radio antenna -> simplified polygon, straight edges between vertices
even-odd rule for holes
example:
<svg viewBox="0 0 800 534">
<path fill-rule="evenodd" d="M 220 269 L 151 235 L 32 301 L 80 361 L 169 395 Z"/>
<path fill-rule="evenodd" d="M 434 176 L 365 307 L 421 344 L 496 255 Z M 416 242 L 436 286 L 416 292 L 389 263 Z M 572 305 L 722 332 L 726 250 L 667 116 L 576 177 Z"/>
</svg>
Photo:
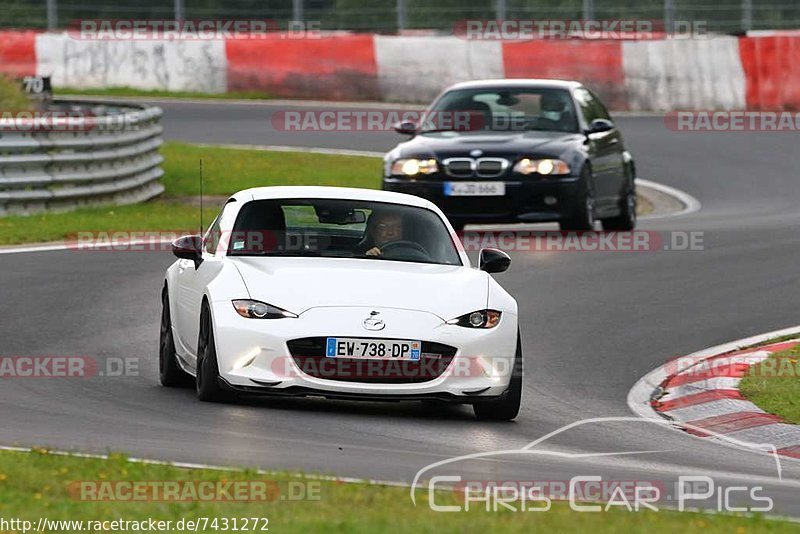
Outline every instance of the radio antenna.
<svg viewBox="0 0 800 534">
<path fill-rule="evenodd" d="M 199 169 L 200 203 L 200 235 L 203 235 L 204 231 L 203 220 L 203 161 L 200 157 L 199 165 Z"/>
</svg>

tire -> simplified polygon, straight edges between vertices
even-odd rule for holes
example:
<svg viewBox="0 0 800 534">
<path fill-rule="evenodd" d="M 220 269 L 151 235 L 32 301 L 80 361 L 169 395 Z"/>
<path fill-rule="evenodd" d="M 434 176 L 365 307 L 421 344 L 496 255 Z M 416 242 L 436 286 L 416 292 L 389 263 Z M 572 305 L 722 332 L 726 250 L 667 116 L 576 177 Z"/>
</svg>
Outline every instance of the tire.
<svg viewBox="0 0 800 534">
<path fill-rule="evenodd" d="M 159 377 L 161 385 L 165 387 L 183 387 L 191 384 L 191 377 L 181 369 L 177 362 L 172 330 L 168 291 L 166 285 L 162 293 L 162 308 L 160 328 L 159 353 Z"/>
<path fill-rule="evenodd" d="M 627 187 L 625 196 L 620 200 L 620 215 L 616 217 L 601 220 L 603 229 L 607 231 L 631 231 L 635 229 L 637 220 L 636 209 L 637 203 L 635 186 L 632 179 L 630 179 Z"/>
<path fill-rule="evenodd" d="M 197 355 L 196 375 L 195 380 L 198 400 L 206 402 L 222 402 L 228 399 L 227 392 L 220 387 L 219 380 L 219 370 L 217 360 L 212 318 L 207 304 L 204 301 L 201 313 Z"/>
<path fill-rule="evenodd" d="M 560 229 L 563 231 L 590 231 L 594 230 L 595 224 L 595 218 L 594 214 L 595 200 L 594 187 L 588 167 L 584 167 L 581 176 L 579 191 L 576 197 L 575 208 L 573 213 L 566 219 L 559 222 Z"/>
<path fill-rule="evenodd" d="M 514 363 L 514 368 L 508 389 L 496 400 L 474 404 L 473 408 L 476 418 L 481 421 L 510 421 L 516 418 L 520 410 L 523 384 L 523 359 L 520 336 L 518 335 L 517 348 Z"/>
</svg>

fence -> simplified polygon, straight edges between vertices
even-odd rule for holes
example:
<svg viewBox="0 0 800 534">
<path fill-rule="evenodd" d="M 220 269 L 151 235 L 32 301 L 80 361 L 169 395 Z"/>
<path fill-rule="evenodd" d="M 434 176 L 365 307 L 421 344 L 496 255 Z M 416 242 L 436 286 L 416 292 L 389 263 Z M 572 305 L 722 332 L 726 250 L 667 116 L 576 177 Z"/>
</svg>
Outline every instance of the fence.
<svg viewBox="0 0 800 534">
<path fill-rule="evenodd" d="M 322 29 L 391 33 L 404 30 L 428 29 L 448 33 L 458 21 L 466 19 L 639 19 L 673 21 L 703 21 L 711 32 L 738 33 L 755 29 L 783 29 L 800 27 L 800 4 L 787 0 L 463 0 L 207 0 L 200 1 L 168 0 L 144 0 L 111 2 L 107 0 L 80 2 L 73 0 L 0 0 L 0 27 L 51 29 L 66 27 L 70 21 L 82 19 L 246 19 L 250 18 L 271 19 L 284 26 L 290 20 L 319 21 Z"/>
</svg>

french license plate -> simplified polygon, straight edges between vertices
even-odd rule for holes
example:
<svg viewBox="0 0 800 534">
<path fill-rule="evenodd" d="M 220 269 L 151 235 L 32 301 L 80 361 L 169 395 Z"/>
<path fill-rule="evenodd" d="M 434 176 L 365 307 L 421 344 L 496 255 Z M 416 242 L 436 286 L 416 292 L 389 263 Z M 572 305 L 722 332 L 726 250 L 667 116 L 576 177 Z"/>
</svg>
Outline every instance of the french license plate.
<svg viewBox="0 0 800 534">
<path fill-rule="evenodd" d="M 354 338 L 327 338 L 326 347 L 326 357 L 330 358 L 387 359 L 416 361 L 420 359 L 421 353 L 421 342 L 414 340 L 389 340 Z"/>
<path fill-rule="evenodd" d="M 505 182 L 444 182 L 444 196 L 505 196 Z"/>
</svg>

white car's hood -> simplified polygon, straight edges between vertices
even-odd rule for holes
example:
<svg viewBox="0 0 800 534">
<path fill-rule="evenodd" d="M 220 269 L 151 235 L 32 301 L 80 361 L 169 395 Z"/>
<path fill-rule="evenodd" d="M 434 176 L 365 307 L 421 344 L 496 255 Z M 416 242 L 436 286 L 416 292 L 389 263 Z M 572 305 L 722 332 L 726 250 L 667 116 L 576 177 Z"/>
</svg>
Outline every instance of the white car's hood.
<svg viewBox="0 0 800 534">
<path fill-rule="evenodd" d="M 485 272 L 466 267 L 399 262 L 382 260 L 322 258 L 229 257 L 239 269 L 252 299 L 259 300 L 298 314 L 315 307 L 366 306 L 398 308 L 431 312 L 446 320 L 468 312 L 485 308 L 487 304 L 489 277 Z"/>
</svg>

